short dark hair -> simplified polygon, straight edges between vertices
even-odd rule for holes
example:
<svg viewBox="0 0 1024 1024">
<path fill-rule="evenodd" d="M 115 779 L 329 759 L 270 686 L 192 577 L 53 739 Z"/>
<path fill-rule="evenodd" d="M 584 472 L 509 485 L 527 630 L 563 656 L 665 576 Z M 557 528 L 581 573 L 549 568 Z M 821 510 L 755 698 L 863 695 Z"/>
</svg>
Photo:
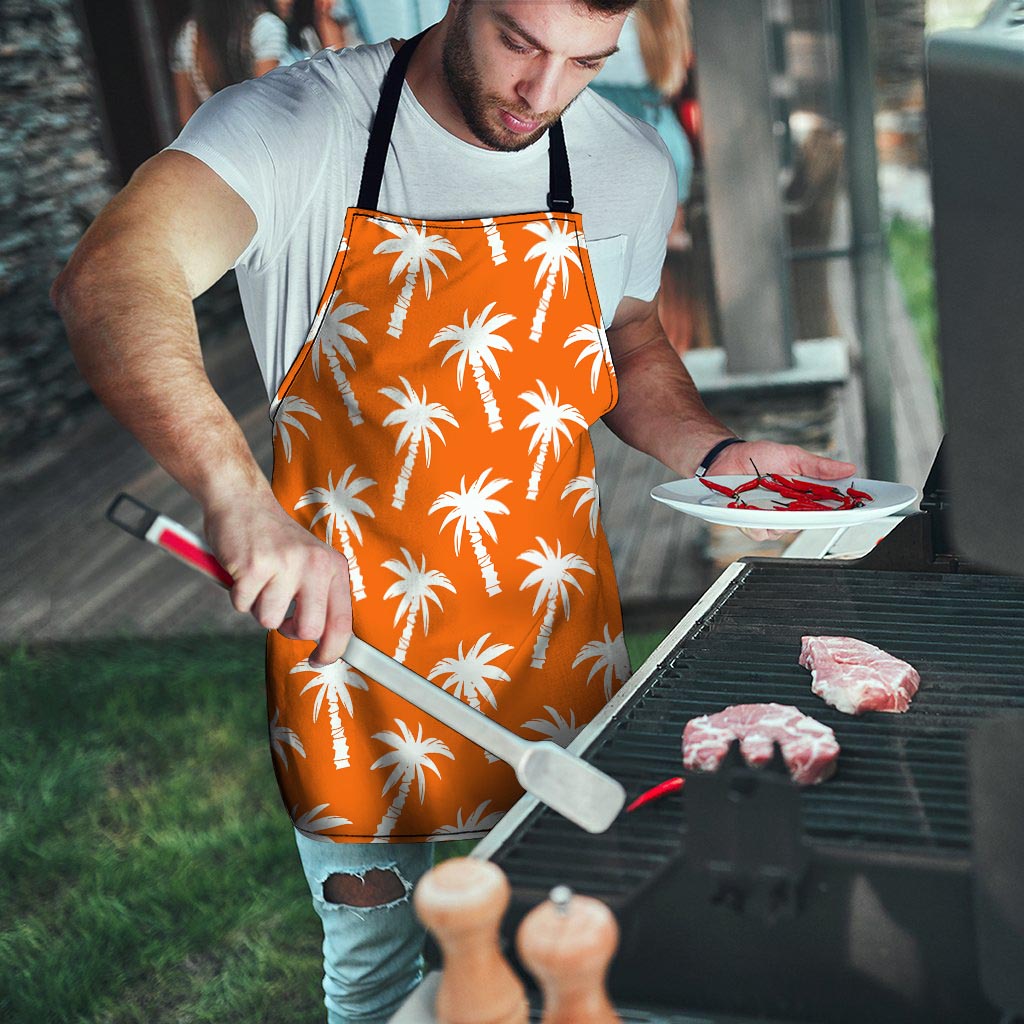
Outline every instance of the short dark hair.
<svg viewBox="0 0 1024 1024">
<path fill-rule="evenodd" d="M 591 9 L 600 14 L 611 15 L 616 15 L 628 11 L 637 5 L 640 0 L 576 0 L 576 2 Z"/>
</svg>

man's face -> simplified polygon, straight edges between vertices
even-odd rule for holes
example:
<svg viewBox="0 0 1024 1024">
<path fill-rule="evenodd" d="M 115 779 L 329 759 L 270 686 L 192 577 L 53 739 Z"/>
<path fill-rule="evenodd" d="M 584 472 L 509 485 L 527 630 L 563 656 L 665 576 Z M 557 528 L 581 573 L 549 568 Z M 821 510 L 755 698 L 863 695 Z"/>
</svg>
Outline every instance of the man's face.
<svg viewBox="0 0 1024 1024">
<path fill-rule="evenodd" d="M 599 71 L 606 57 L 617 49 L 618 36 L 626 15 L 600 15 L 571 0 L 459 0 L 443 48 L 443 67 L 447 84 L 470 130 L 486 147 L 509 151 L 523 149 L 542 135 Z"/>
</svg>

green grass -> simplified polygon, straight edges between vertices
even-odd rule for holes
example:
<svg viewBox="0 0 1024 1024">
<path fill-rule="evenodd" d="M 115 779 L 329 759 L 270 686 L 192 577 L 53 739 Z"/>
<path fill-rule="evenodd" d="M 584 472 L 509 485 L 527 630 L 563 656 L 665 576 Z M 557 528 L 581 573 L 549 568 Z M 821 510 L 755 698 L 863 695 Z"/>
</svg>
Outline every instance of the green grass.
<svg viewBox="0 0 1024 1024">
<path fill-rule="evenodd" d="M 136 640 L 14 649 L 0 652 L 0 1009 L 4 1024 L 42 1024 L 49 1021 L 107 1024 L 299 1023 L 321 1020 L 319 930 L 270 765 L 264 711 L 262 643 L 248 637 L 174 641 Z M 632 662 L 638 666 L 661 637 L 641 636 L 630 642 Z M 465 855 L 473 843 L 443 843 L 440 854 Z"/>
<path fill-rule="evenodd" d="M 898 217 L 892 220 L 889 227 L 889 248 L 894 268 L 901 285 L 909 313 L 916 329 L 941 405 L 941 381 L 937 342 L 937 320 L 931 230 L 926 227 Z"/>
</svg>

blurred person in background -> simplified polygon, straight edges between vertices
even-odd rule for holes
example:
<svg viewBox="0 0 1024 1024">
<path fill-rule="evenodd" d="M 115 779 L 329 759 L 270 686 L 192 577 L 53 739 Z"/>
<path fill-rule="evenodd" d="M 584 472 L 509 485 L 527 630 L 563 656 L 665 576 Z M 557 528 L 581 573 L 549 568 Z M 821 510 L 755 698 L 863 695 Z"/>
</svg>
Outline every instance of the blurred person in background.
<svg viewBox="0 0 1024 1024">
<path fill-rule="evenodd" d="M 338 49 L 355 44 L 350 29 L 351 20 L 345 0 L 275 0 L 274 6 L 279 17 L 287 24 L 288 64 L 293 63 L 311 56 L 325 48 Z"/>
<path fill-rule="evenodd" d="M 669 151 L 676 170 L 680 210 L 674 230 L 682 228 L 682 206 L 689 197 L 694 164 L 692 147 L 675 111 L 675 102 L 685 85 L 692 59 L 692 38 L 688 0 L 643 0 L 629 14 L 621 32 L 618 52 L 609 57 L 590 87 L 625 112 L 650 124 L 657 130 Z"/>
<path fill-rule="evenodd" d="M 408 38 L 443 19 L 448 6 L 447 0 L 334 0 L 336 11 L 344 13 L 350 20 L 349 29 L 351 40 L 348 45 L 379 43 L 389 38 Z"/>
<path fill-rule="evenodd" d="M 283 63 L 288 63 L 288 33 L 284 22 L 269 10 L 265 0 L 194 0 L 190 14 L 175 37 L 170 64 L 173 78 L 180 125 L 184 125 L 200 105 L 223 88 L 264 74 Z"/>
</svg>

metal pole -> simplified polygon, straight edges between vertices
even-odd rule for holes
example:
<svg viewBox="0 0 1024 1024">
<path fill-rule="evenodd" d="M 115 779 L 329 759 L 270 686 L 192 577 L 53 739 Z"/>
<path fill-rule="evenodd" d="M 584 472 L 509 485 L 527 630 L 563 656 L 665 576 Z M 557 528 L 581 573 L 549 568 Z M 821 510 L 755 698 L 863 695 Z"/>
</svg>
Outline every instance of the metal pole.
<svg viewBox="0 0 1024 1024">
<path fill-rule="evenodd" d="M 898 466 L 892 407 L 890 340 L 887 325 L 886 276 L 887 248 L 878 199 L 878 176 L 874 118 L 874 65 L 871 42 L 873 6 L 868 0 L 837 0 L 841 71 L 846 110 L 847 160 L 851 222 L 852 265 L 858 330 L 863 359 L 868 471 L 875 478 L 897 480 Z"/>
</svg>

